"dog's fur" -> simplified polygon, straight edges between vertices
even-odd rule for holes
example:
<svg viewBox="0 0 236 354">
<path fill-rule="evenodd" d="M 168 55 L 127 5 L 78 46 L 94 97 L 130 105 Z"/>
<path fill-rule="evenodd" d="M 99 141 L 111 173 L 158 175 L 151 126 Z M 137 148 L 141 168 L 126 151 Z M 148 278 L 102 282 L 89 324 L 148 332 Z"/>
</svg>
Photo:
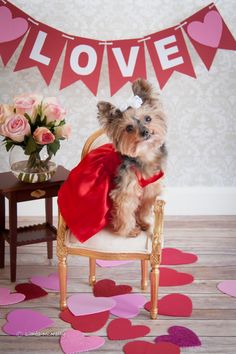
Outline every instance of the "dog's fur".
<svg viewBox="0 0 236 354">
<path fill-rule="evenodd" d="M 110 103 L 102 101 L 98 103 L 98 119 L 115 148 L 121 155 L 123 161 L 118 170 L 116 181 L 116 187 L 110 192 L 110 196 L 113 202 L 112 213 L 112 224 L 114 231 L 118 234 L 129 236 L 137 236 L 141 230 L 147 230 L 150 226 L 147 220 L 156 197 L 161 194 L 161 182 L 157 181 L 148 185 L 144 188 L 140 187 L 137 175 L 140 175 L 146 179 L 165 169 L 166 155 L 165 141 L 167 130 L 167 120 L 162 108 L 158 95 L 154 93 L 150 84 L 146 81 L 142 79 L 138 79 L 133 83 L 132 88 L 134 95 L 138 95 L 143 101 L 141 107 L 137 109 L 130 107 L 123 112 Z"/>
</svg>

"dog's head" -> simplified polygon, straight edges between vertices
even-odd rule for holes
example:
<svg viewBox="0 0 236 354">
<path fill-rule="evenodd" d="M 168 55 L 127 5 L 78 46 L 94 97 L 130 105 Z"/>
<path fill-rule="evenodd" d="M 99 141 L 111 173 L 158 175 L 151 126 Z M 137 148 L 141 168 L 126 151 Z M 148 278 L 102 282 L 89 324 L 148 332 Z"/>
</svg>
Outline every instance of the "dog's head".
<svg viewBox="0 0 236 354">
<path fill-rule="evenodd" d="M 133 83 L 132 88 L 134 95 L 134 105 L 131 101 L 132 106 L 128 106 L 126 110 L 121 110 L 110 103 L 102 101 L 98 103 L 98 118 L 101 125 L 104 129 L 106 133 L 113 143 L 116 149 L 123 155 L 127 155 L 133 157 L 140 157 L 144 156 L 154 149 L 156 150 L 164 144 L 167 128 L 166 117 L 162 109 L 162 106 L 157 96 L 148 82 L 142 79 L 138 79 Z"/>
</svg>

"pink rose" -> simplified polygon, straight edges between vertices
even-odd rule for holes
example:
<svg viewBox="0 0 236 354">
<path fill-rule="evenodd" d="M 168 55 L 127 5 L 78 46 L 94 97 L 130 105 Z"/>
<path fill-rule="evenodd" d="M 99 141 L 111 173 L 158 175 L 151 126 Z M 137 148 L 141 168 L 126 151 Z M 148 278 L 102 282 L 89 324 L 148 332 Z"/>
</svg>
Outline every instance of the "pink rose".
<svg viewBox="0 0 236 354">
<path fill-rule="evenodd" d="M 59 104 L 56 98 L 54 97 L 50 98 L 48 98 L 43 101 L 42 109 L 43 113 L 44 114 L 42 115 L 47 117 L 47 124 L 51 122 L 53 122 L 58 123 L 65 118 L 66 112 Z"/>
<path fill-rule="evenodd" d="M 32 122 L 34 123 L 37 113 L 39 104 L 40 104 L 42 100 L 42 96 L 34 94 L 21 94 L 23 95 L 16 96 L 14 99 L 14 108 L 16 109 L 16 113 L 23 114 L 27 113 L 30 117 Z"/>
<path fill-rule="evenodd" d="M 13 141 L 20 142 L 24 141 L 24 137 L 30 135 L 31 131 L 31 129 L 27 119 L 22 115 L 20 114 L 15 114 L 8 116 L 5 121 L 1 126 L 1 134 L 4 136 L 9 138 L 13 140 Z"/>
<path fill-rule="evenodd" d="M 61 126 L 55 128 L 55 132 L 56 138 L 66 138 L 68 139 L 71 134 L 72 128 L 71 130 L 71 125 L 69 124 L 65 124 Z"/>
<path fill-rule="evenodd" d="M 54 142 L 55 138 L 55 137 L 49 129 L 45 127 L 39 127 L 34 131 L 33 136 L 36 143 L 42 145 L 46 144 L 50 144 Z"/>
</svg>

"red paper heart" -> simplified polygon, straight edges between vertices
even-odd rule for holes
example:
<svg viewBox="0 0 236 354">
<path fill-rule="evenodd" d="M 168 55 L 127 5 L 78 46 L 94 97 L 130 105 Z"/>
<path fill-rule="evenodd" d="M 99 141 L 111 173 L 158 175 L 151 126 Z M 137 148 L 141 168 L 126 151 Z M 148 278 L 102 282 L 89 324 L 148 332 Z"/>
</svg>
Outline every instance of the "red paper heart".
<svg viewBox="0 0 236 354">
<path fill-rule="evenodd" d="M 164 248 L 162 251 L 162 260 L 161 264 L 164 265 L 171 265 L 184 264 L 188 264 L 196 262 L 198 258 L 195 254 L 189 253 L 184 252 L 178 249 L 172 248 Z"/>
<path fill-rule="evenodd" d="M 23 283 L 15 286 L 15 290 L 18 292 L 23 293 L 25 296 L 25 300 L 23 301 L 34 299 L 48 295 L 48 292 L 43 289 L 37 285 L 30 283 Z"/>
<path fill-rule="evenodd" d="M 150 328 L 146 326 L 142 325 L 132 325 L 131 321 L 128 319 L 123 318 L 119 318 L 111 321 L 107 327 L 107 334 L 109 339 L 112 340 L 120 340 L 133 339 L 147 335 L 150 331 Z"/>
<path fill-rule="evenodd" d="M 155 344 L 149 342 L 143 341 L 134 341 L 126 344 L 123 348 L 124 353 L 127 354 L 180 354 L 180 349 L 178 346 L 171 343 L 164 342 Z"/>
<path fill-rule="evenodd" d="M 159 286 L 173 286 L 184 285 L 189 284 L 193 282 L 194 278 L 191 274 L 186 273 L 182 273 L 170 268 L 166 268 L 162 267 L 160 269 L 160 277 Z"/>
<path fill-rule="evenodd" d="M 104 279 L 95 283 L 94 287 L 93 288 L 93 292 L 95 297 L 111 297 L 113 296 L 127 294 L 131 292 L 132 291 L 132 287 L 128 285 L 116 285 L 116 283 L 112 280 L 108 279 Z"/>
<path fill-rule="evenodd" d="M 69 309 L 66 309 L 60 313 L 59 317 L 64 321 L 70 323 L 73 328 L 82 332 L 94 332 L 102 328 L 106 323 L 109 317 L 109 311 L 106 311 L 98 313 L 88 315 L 76 316 L 71 313 Z"/>
<path fill-rule="evenodd" d="M 192 312 L 192 303 L 191 299 L 187 296 L 183 294 L 176 293 L 174 294 L 170 294 L 163 297 L 162 299 L 158 300 L 158 313 L 159 315 L 163 315 L 179 317 L 187 317 L 191 316 Z M 148 311 L 150 311 L 150 301 L 146 303 L 144 308 Z"/>
</svg>

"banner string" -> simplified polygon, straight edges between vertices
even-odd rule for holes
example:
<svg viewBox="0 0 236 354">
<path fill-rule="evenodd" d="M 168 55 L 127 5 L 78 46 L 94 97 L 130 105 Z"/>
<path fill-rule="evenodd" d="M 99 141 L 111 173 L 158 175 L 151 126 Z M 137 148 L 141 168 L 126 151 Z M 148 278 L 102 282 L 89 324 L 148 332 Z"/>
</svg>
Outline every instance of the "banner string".
<svg viewBox="0 0 236 354">
<path fill-rule="evenodd" d="M 8 3 L 4 0 L 0 0 L 6 5 Z"/>
<path fill-rule="evenodd" d="M 149 37 L 145 37 L 138 40 L 137 39 L 138 44 L 140 42 L 146 41 L 152 38 L 151 37 L 150 35 Z"/>
<path fill-rule="evenodd" d="M 27 20 L 38 26 L 40 24 L 38 22 L 28 17 Z"/>
<path fill-rule="evenodd" d="M 184 22 L 179 24 L 178 26 L 174 28 L 176 30 L 182 28 L 182 27 L 189 22 L 185 21 Z"/>
<path fill-rule="evenodd" d="M 97 44 L 106 46 L 109 45 L 113 45 L 113 42 L 109 42 L 103 41 L 105 42 L 100 42 Z"/>
<path fill-rule="evenodd" d="M 73 37 L 63 33 L 62 36 L 62 37 L 73 40 L 76 38 Z"/>
</svg>

